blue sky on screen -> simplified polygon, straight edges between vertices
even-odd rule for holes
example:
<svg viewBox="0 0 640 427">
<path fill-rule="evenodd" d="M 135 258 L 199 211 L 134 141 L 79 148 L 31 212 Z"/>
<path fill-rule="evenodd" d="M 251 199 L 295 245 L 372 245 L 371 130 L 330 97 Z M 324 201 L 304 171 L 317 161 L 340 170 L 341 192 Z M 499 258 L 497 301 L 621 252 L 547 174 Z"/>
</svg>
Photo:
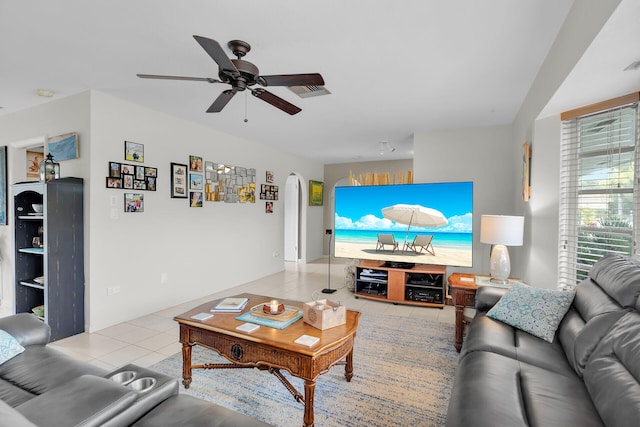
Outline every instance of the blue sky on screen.
<svg viewBox="0 0 640 427">
<path fill-rule="evenodd" d="M 412 226 L 412 231 L 429 230 L 443 232 L 457 232 L 470 233 L 472 230 L 473 182 L 462 182 L 460 183 L 441 183 L 344 187 L 335 187 L 335 229 L 388 230 L 404 230 L 408 226 L 404 224 L 397 224 L 383 217 L 381 212 L 383 208 L 399 204 L 415 204 L 440 211 L 448 221 L 448 225 L 434 229 L 427 229 Z"/>
</svg>

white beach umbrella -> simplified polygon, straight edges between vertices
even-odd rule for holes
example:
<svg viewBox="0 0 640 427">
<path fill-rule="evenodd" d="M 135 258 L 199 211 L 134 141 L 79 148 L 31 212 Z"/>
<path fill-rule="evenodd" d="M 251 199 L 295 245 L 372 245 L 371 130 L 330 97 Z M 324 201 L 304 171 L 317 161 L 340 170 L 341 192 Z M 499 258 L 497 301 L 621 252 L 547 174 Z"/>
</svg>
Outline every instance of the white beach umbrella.
<svg viewBox="0 0 640 427">
<path fill-rule="evenodd" d="M 447 220 L 441 212 L 435 209 L 425 207 L 420 205 L 396 204 L 382 209 L 382 216 L 397 223 L 408 225 L 406 236 L 407 240 L 411 225 L 429 228 L 435 228 L 449 224 Z"/>
</svg>

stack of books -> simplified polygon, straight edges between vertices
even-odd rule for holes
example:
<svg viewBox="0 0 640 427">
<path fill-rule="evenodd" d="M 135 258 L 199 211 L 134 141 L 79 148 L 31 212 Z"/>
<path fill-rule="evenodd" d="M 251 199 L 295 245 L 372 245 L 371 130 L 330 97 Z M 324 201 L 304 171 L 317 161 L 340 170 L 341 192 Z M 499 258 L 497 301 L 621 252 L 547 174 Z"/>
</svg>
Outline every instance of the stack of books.
<svg viewBox="0 0 640 427">
<path fill-rule="evenodd" d="M 224 299 L 209 311 L 216 313 L 240 313 L 244 309 L 248 302 L 248 298 L 238 298 L 230 297 Z"/>
</svg>

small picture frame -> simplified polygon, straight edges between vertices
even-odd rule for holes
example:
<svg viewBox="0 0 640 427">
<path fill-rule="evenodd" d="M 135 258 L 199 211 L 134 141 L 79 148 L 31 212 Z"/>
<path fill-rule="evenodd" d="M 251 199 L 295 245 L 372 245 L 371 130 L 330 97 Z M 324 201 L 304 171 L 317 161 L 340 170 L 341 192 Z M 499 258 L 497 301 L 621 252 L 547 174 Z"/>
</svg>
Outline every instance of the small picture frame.
<svg viewBox="0 0 640 427">
<path fill-rule="evenodd" d="M 157 168 L 153 167 L 145 167 L 144 170 L 144 176 L 149 177 L 157 177 Z"/>
<path fill-rule="evenodd" d="M 266 171 L 266 182 L 269 183 L 273 183 L 274 181 L 274 172 L 272 171 Z"/>
<path fill-rule="evenodd" d="M 123 188 L 126 189 L 133 189 L 134 187 L 134 182 L 133 175 L 124 175 L 122 176 L 123 184 Z"/>
<path fill-rule="evenodd" d="M 135 179 L 138 180 L 144 180 L 145 176 L 145 167 L 143 166 L 135 166 Z"/>
<path fill-rule="evenodd" d="M 147 178 L 146 176 L 146 189 L 149 191 L 156 191 L 156 182 L 157 178 L 155 177 L 148 176 Z"/>
<path fill-rule="evenodd" d="M 140 162 L 140 163 L 144 162 L 144 146 L 145 145 L 129 141 L 124 141 L 125 149 L 125 160 L 129 161 Z"/>
<path fill-rule="evenodd" d="M 189 194 L 190 203 L 190 207 L 202 207 L 203 205 L 203 192 L 199 191 L 190 191 Z"/>
<path fill-rule="evenodd" d="M 199 173 L 189 173 L 189 189 L 192 190 L 203 190 L 203 175 Z"/>
<path fill-rule="evenodd" d="M 323 182 L 311 180 L 309 182 L 309 206 L 323 206 Z"/>
<path fill-rule="evenodd" d="M 267 214 L 273 213 L 273 202 L 268 201 L 266 202 L 265 203 L 265 213 L 269 213 Z"/>
<path fill-rule="evenodd" d="M 189 197 L 187 190 L 187 164 L 171 163 L 171 164 L 171 198 L 183 198 L 185 199 Z"/>
<path fill-rule="evenodd" d="M 123 178 L 110 177 L 106 177 L 106 188 L 123 188 L 122 179 Z"/>
<path fill-rule="evenodd" d="M 135 179 L 133 182 L 133 188 L 137 190 L 145 190 L 147 189 L 145 180 L 139 180 Z"/>
<path fill-rule="evenodd" d="M 124 175 L 134 175 L 135 173 L 135 166 L 133 165 L 125 164 L 121 164 L 121 173 Z"/>
<path fill-rule="evenodd" d="M 125 212 L 134 213 L 139 213 L 144 212 L 144 198 L 143 194 L 139 193 L 124 193 L 125 208 Z"/>
<path fill-rule="evenodd" d="M 191 155 L 189 157 L 189 171 L 196 172 L 203 172 L 203 161 L 202 157 Z"/>
<path fill-rule="evenodd" d="M 120 178 L 121 176 L 121 163 L 117 162 L 109 162 L 109 177 L 114 178 Z"/>
</svg>

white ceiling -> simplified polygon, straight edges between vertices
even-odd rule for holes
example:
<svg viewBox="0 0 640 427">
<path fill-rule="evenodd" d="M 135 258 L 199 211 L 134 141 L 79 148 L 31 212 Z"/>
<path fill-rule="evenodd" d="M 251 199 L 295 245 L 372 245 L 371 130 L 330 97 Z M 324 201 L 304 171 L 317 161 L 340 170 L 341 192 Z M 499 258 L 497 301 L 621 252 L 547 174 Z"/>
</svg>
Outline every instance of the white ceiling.
<svg viewBox="0 0 640 427">
<path fill-rule="evenodd" d="M 537 0 L 348 0 L 245 0 L 241 2 L 210 0 L 171 1 L 165 0 L 62 0 L 0 0 L 0 111 L 3 115 L 50 101 L 35 94 L 36 87 L 54 91 L 54 99 L 93 89 L 263 144 L 328 163 L 411 158 L 413 132 L 460 127 L 462 120 L 467 127 L 511 124 L 571 6 L 572 0 L 541 1 Z M 256 98 L 239 93 L 220 114 L 204 112 L 227 85 L 196 82 L 138 79 L 136 73 L 179 75 L 217 78 L 217 66 L 191 35 L 200 35 L 218 40 L 224 48 L 230 39 L 242 39 L 253 47 L 245 59 L 260 67 L 261 74 L 321 73 L 332 95 L 303 99 L 282 87 L 269 88 L 273 93 L 301 107 L 302 112 L 292 117 Z M 565 103 L 579 92 L 584 99 L 599 100 L 610 96 L 612 83 L 597 73 L 617 71 L 640 57 L 639 0 L 623 0 L 627 13 L 615 13 L 613 19 L 636 25 L 624 29 L 625 45 L 617 44 L 622 31 L 611 31 L 581 61 L 593 67 L 587 74 L 578 67 L 544 112 L 576 107 Z M 379 142 L 386 141 L 397 150 L 381 157 Z M 634 91 L 640 86 L 636 73 L 635 82 L 624 82 Z M 245 124 L 245 101 L 248 119 Z"/>
</svg>

